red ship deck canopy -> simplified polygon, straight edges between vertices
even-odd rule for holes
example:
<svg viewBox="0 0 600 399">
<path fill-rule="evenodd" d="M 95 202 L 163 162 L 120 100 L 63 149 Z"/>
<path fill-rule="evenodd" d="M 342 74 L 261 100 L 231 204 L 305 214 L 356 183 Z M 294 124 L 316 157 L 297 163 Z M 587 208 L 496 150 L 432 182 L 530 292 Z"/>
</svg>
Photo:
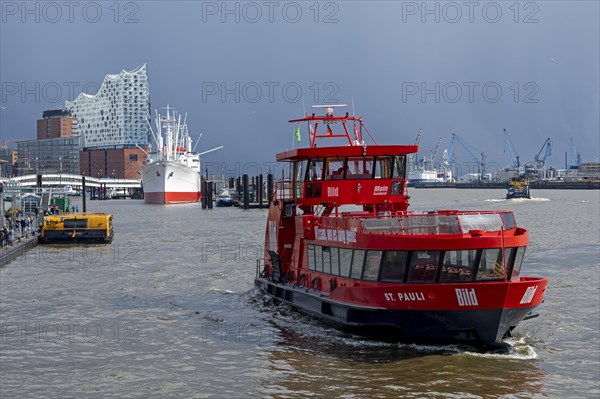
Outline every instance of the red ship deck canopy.
<svg viewBox="0 0 600 399">
<path fill-rule="evenodd" d="M 277 161 L 294 161 L 312 158 L 339 157 L 364 156 L 404 155 L 418 152 L 418 145 L 373 145 L 367 146 L 355 145 L 353 146 L 337 146 L 313 148 L 303 148 L 295 149 L 278 153 L 276 157 Z"/>
</svg>

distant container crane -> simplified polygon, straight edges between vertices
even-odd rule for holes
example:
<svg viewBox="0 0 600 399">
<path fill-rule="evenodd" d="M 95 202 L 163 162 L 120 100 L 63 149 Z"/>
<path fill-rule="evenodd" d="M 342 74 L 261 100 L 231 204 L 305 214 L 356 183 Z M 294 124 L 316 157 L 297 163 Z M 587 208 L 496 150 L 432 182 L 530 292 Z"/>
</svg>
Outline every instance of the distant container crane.
<svg viewBox="0 0 600 399">
<path fill-rule="evenodd" d="M 515 154 L 517 153 L 515 151 L 512 143 L 506 129 L 503 129 L 504 132 L 505 150 L 504 152 L 506 153 L 506 148 L 508 148 L 510 154 L 513 162 L 513 166 L 517 168 L 521 167 L 519 156 Z"/>
<path fill-rule="evenodd" d="M 478 178 L 482 180 L 486 180 L 491 179 L 489 175 L 485 173 L 485 156 L 484 152 L 480 152 L 481 159 L 475 154 L 475 150 L 471 148 L 471 146 L 465 142 L 457 135 L 453 132 L 450 148 L 448 152 L 448 158 L 451 164 L 454 162 L 454 146 L 455 142 L 459 143 L 471 157 L 478 166 Z"/>
<path fill-rule="evenodd" d="M 548 157 L 551 155 L 552 143 L 551 138 L 547 138 L 542 146 L 540 150 L 535 156 L 534 161 L 534 165 L 539 169 L 545 168 Z M 543 158 L 542 156 L 542 152 L 544 152 Z"/>
<path fill-rule="evenodd" d="M 569 169 L 574 169 L 578 171 L 581 160 L 581 156 L 579 152 L 577 151 L 573 137 L 570 138 L 572 149 L 573 159 L 571 165 L 570 163 Z"/>
</svg>

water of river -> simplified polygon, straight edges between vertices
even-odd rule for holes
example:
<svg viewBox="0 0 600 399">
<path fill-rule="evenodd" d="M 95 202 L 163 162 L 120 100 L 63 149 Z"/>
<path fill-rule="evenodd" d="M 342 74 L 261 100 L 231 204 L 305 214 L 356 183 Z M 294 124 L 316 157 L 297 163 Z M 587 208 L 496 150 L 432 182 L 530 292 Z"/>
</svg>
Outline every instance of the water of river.
<svg viewBox="0 0 600 399">
<path fill-rule="evenodd" d="M 111 212 L 115 217 L 116 236 L 112 245 L 92 247 L 39 246 L 0 270 L 0 397 L 5 398 L 47 397 L 52 398 L 169 398 L 242 397 L 439 398 L 542 397 L 597 398 L 600 394 L 600 192 L 592 191 L 535 190 L 532 200 L 503 200 L 504 190 L 412 189 L 411 196 L 412 210 L 455 209 L 514 209 L 519 223 L 530 230 L 530 244 L 522 274 L 550 277 L 545 303 L 539 309 L 540 317 L 521 324 L 512 343 L 518 351 L 510 355 L 479 354 L 456 346 L 422 346 L 374 342 L 334 330 L 280 305 L 274 305 L 252 290 L 257 259 L 261 256 L 266 210 L 215 209 L 203 212 L 198 205 L 158 206 L 133 200 L 91 201 L 87 209 Z"/>
</svg>

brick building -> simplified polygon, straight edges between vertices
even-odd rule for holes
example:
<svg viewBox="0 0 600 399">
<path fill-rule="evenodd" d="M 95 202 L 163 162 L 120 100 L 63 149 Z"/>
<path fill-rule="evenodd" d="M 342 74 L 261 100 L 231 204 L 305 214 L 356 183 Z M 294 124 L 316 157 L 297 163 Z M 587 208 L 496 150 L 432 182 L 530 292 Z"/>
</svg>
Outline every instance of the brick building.
<svg viewBox="0 0 600 399">
<path fill-rule="evenodd" d="M 82 175 L 97 177 L 107 177 L 121 179 L 141 179 L 140 170 L 143 166 L 146 159 L 146 154 L 142 149 L 136 148 L 113 148 L 111 149 L 86 149 L 80 152 L 80 170 Z"/>
</svg>

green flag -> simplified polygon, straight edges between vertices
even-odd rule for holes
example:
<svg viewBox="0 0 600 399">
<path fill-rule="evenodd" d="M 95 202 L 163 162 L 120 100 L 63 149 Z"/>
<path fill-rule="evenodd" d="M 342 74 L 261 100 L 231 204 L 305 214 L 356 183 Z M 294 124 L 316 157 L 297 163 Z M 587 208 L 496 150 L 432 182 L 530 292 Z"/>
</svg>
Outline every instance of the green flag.
<svg viewBox="0 0 600 399">
<path fill-rule="evenodd" d="M 295 135 L 298 142 L 300 142 L 301 141 L 300 128 L 298 125 L 297 128 L 295 130 Z"/>
</svg>

